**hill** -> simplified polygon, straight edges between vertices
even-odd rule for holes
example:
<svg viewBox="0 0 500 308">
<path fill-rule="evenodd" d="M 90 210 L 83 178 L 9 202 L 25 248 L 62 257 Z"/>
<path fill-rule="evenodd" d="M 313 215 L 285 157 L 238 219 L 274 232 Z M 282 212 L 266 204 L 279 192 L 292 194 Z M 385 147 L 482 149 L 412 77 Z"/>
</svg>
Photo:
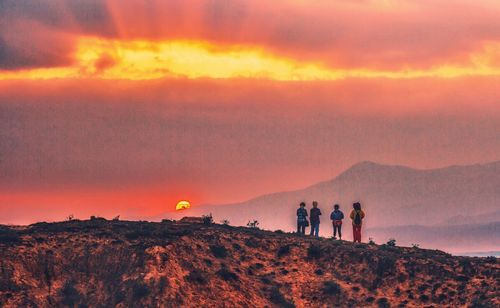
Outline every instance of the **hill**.
<svg viewBox="0 0 500 308">
<path fill-rule="evenodd" d="M 441 251 L 350 243 L 247 228 L 167 221 L 159 223 L 95 220 L 57 223 L 40 223 L 25 227 L 0 226 L 0 306 L 11 307 L 67 306 L 74 307 L 141 307 L 148 306 L 177 307 L 225 307 L 294 307 L 347 306 L 360 307 L 373 306 L 384 307 L 447 306 L 498 307 L 500 303 L 496 293 L 499 264 L 496 258 L 454 257 Z"/>
<path fill-rule="evenodd" d="M 290 231 L 295 229 L 295 212 L 299 202 L 305 201 L 310 208 L 312 200 L 317 200 L 323 213 L 323 221 L 327 221 L 334 203 L 339 203 L 344 211 L 348 213 L 354 201 L 360 201 L 367 213 L 365 225 L 369 228 L 414 225 L 434 226 L 440 224 L 447 224 L 458 217 L 474 217 L 474 222 L 495 222 L 489 214 L 497 211 L 500 198 L 500 162 L 462 166 L 452 166 L 439 169 L 419 170 L 401 166 L 382 165 L 371 162 L 363 162 L 353 166 L 332 180 L 319 183 L 301 190 L 269 194 L 244 202 L 225 205 L 204 205 L 192 208 L 184 213 L 167 213 L 167 217 L 178 218 L 182 215 L 199 215 L 212 213 L 216 222 L 227 218 L 233 225 L 245 225 L 249 219 L 257 219 L 263 228 L 273 230 L 280 229 Z M 322 235 L 331 233 L 329 223 L 320 229 Z"/>
</svg>

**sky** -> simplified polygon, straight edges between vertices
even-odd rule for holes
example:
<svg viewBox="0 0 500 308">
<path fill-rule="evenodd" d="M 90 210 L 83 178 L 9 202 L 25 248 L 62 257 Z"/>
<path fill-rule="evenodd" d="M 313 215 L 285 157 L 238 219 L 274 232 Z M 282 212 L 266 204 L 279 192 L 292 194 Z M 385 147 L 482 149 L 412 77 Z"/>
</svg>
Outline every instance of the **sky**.
<svg viewBox="0 0 500 308">
<path fill-rule="evenodd" d="M 500 159 L 500 2 L 492 0 L 275 0 L 192 0 L 146 1 L 124 0 L 0 0 L 0 223 L 23 224 L 41 220 L 61 220 L 71 214 L 83 218 L 93 215 L 140 219 L 173 211 L 178 200 L 189 199 L 194 206 L 242 201 L 266 193 L 297 189 L 334 177 L 352 165 L 364 160 L 422 168 L 490 162 Z"/>
</svg>

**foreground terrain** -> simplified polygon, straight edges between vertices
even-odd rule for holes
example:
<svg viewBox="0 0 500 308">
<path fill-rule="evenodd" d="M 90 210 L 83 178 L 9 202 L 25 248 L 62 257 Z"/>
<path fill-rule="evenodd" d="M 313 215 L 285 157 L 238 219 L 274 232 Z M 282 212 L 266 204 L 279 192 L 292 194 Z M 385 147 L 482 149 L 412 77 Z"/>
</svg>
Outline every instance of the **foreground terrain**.
<svg viewBox="0 0 500 308">
<path fill-rule="evenodd" d="M 366 307 L 444 307 L 449 306 L 496 307 L 500 305 L 498 289 L 499 267 L 497 259 L 457 257 L 438 251 L 352 243 L 298 236 L 281 232 L 270 232 L 247 228 L 239 228 L 222 225 L 167 221 L 160 223 L 95 220 L 56 223 L 40 223 L 25 227 L 12 227 L 0 226 L 0 307 L 45 307 L 49 306 L 98 307 L 162 306 L 167 307 L 321 307 L 325 306 Z"/>
</svg>

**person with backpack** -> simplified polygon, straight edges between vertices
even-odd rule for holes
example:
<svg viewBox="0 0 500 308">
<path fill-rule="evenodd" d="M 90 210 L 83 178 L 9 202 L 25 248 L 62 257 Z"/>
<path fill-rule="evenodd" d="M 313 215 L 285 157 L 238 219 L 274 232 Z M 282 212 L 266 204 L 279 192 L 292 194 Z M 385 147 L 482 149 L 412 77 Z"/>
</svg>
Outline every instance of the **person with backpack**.
<svg viewBox="0 0 500 308">
<path fill-rule="evenodd" d="M 319 204 L 315 201 L 313 201 L 312 206 L 313 204 L 313 207 L 310 211 L 310 220 L 311 228 L 310 235 L 318 237 L 319 235 L 319 228 L 320 220 L 319 216 L 322 215 L 320 210 L 317 206 Z"/>
<path fill-rule="evenodd" d="M 305 233 L 305 229 L 308 225 L 307 216 L 308 216 L 307 211 L 305 208 L 305 203 L 303 202 L 301 202 L 296 214 L 297 216 L 297 233 L 300 234 L 304 235 Z"/>
<path fill-rule="evenodd" d="M 344 215 L 342 211 L 339 210 L 339 205 L 335 203 L 334 207 L 334 211 L 331 213 L 330 218 L 332 220 L 333 230 L 333 239 L 336 239 L 337 229 L 338 231 L 339 239 L 342 240 L 341 228 L 342 226 L 342 220 L 344 219 Z"/>
<path fill-rule="evenodd" d="M 361 203 L 357 202 L 353 204 L 353 209 L 350 214 L 350 218 L 352 219 L 353 231 L 353 241 L 361 243 L 361 231 L 362 221 L 365 217 L 365 213 L 361 210 Z"/>
</svg>

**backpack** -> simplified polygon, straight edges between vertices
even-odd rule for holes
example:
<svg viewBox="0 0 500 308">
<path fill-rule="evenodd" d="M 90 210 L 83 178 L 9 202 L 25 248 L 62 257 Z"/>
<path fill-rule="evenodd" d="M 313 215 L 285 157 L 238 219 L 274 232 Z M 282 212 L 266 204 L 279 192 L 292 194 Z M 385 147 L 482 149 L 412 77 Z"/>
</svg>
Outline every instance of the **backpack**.
<svg viewBox="0 0 500 308">
<path fill-rule="evenodd" d="M 356 211 L 356 213 L 353 221 L 355 225 L 360 225 L 361 223 L 361 216 L 359 211 Z"/>
</svg>

